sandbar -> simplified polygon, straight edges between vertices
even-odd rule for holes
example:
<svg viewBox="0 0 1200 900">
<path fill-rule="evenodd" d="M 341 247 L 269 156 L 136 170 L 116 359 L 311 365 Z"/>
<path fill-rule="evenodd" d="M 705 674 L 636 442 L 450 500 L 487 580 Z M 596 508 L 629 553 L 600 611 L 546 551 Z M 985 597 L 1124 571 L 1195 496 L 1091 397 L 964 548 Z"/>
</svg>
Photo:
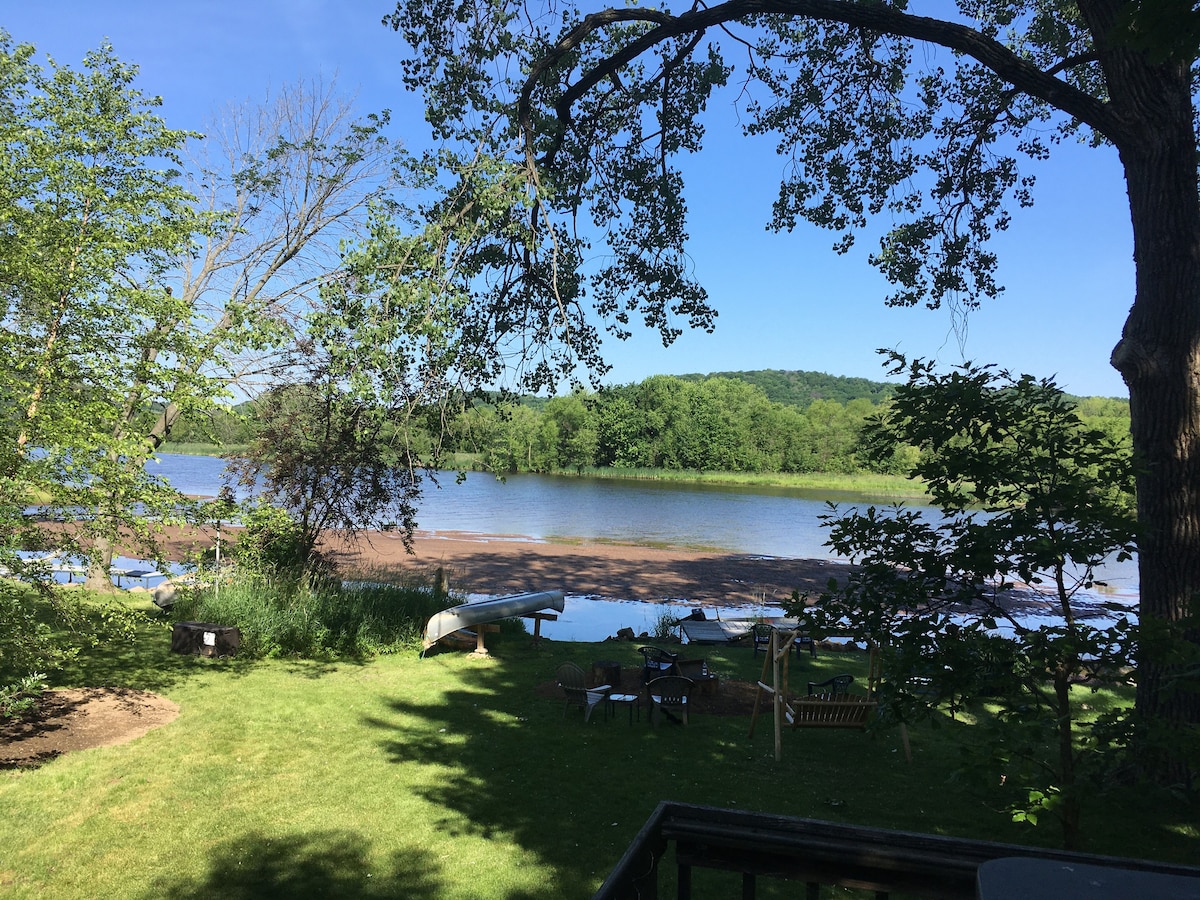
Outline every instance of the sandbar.
<svg viewBox="0 0 1200 900">
<path fill-rule="evenodd" d="M 413 537 L 413 554 L 407 553 L 400 533 L 370 531 L 361 533 L 352 544 L 330 535 L 322 544 L 322 550 L 346 577 L 394 574 L 433 578 L 440 567 L 452 592 L 491 595 L 558 589 L 569 595 L 650 602 L 690 601 L 712 606 L 780 605 L 797 591 L 814 595 L 827 588 L 830 579 L 846 574 L 846 565 L 831 560 L 783 558 L 731 552 L 596 541 L 545 542 L 518 535 L 492 535 L 457 532 L 417 531 Z M 182 560 L 199 547 L 211 547 L 216 531 L 210 527 L 188 531 L 169 529 L 163 544 L 169 559 Z M 226 539 L 237 530 L 226 528 Z"/>
</svg>

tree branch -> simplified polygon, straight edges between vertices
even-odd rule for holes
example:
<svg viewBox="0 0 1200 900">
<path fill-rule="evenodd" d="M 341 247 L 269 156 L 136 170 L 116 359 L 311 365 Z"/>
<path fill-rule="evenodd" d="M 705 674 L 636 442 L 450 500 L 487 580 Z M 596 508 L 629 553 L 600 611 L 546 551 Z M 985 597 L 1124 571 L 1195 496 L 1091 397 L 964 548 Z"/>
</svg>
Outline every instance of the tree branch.
<svg viewBox="0 0 1200 900">
<path fill-rule="evenodd" d="M 1083 122 L 1119 145 L 1123 126 L 1108 104 L 1053 76 L 1055 70 L 1043 71 L 996 40 L 968 26 L 933 18 L 911 15 L 886 6 L 848 0 L 730 0 L 714 7 L 693 9 L 676 17 L 646 9 L 611 9 L 589 15 L 559 41 L 552 51 L 535 63 L 520 92 L 517 113 L 519 126 L 524 135 L 527 160 L 533 163 L 532 93 L 546 73 L 593 34 L 615 23 L 642 22 L 657 26 L 585 72 L 580 80 L 563 92 L 555 104 L 555 114 L 562 124 L 569 123 L 571 106 L 599 82 L 610 77 L 652 47 L 662 42 L 755 15 L 779 15 L 835 22 L 890 35 L 924 41 L 967 55 L 1018 89 Z M 558 143 L 549 151 L 544 162 L 552 162 Z"/>
</svg>

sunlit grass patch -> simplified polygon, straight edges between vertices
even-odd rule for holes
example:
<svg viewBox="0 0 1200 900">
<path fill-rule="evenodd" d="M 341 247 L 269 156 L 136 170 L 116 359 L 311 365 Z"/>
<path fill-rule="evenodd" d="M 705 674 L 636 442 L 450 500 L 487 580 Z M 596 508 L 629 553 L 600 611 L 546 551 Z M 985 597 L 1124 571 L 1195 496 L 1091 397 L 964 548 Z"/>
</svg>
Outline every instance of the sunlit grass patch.
<svg viewBox="0 0 1200 900">
<path fill-rule="evenodd" d="M 896 731 L 783 730 L 783 762 L 775 762 L 769 712 L 760 717 L 754 738 L 748 736 L 749 716 L 693 715 L 687 728 L 595 715 L 590 723 L 538 689 L 562 661 L 640 663 L 635 644 L 531 643 L 525 634 L 489 634 L 487 659 L 451 652 L 420 660 L 414 650 L 367 658 L 331 655 L 324 658 L 207 659 L 169 653 L 169 621 L 143 628 L 128 648 L 91 650 L 57 678 L 75 684 L 122 683 L 164 693 L 181 706 L 179 719 L 127 744 L 69 754 L 35 770 L 0 773 L 0 841 L 5 898 L 320 896 L 451 898 L 587 898 L 597 888 L 658 802 L 665 799 L 950 835 L 1054 845 L 1056 829 L 1020 827 L 1007 817 L 998 783 L 985 790 L 959 777 L 959 744 L 974 727 L 939 710 L 937 728 L 921 722 L 910 727 L 914 762 L 906 764 Z M 1198 839 L 1183 801 L 1123 789 L 1089 807 L 1086 850 L 1187 861 Z M 791 692 L 845 671 L 866 683 L 866 654 L 850 652 L 792 661 Z M 693 648 L 728 680 L 757 680 L 764 660 L 746 647 Z M 715 897 L 735 881 L 712 881 L 694 896 Z M 796 887 L 763 884 L 761 896 L 794 896 Z"/>
</svg>

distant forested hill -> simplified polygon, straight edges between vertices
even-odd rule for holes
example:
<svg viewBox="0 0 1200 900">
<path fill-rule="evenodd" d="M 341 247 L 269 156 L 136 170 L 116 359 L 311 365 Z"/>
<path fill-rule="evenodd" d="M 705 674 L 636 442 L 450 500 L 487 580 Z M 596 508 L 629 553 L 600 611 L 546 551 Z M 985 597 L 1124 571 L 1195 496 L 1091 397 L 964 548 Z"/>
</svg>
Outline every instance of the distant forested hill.
<svg viewBox="0 0 1200 900">
<path fill-rule="evenodd" d="M 709 378 L 727 378 L 747 382 L 762 389 L 771 401 L 805 409 L 815 400 L 829 400 L 844 404 L 855 399 L 864 398 L 877 403 L 892 396 L 897 385 L 856 377 L 846 377 L 811 371 L 768 370 L 764 370 L 699 374 L 694 373 L 676 376 L 682 380 L 699 381 Z"/>
</svg>

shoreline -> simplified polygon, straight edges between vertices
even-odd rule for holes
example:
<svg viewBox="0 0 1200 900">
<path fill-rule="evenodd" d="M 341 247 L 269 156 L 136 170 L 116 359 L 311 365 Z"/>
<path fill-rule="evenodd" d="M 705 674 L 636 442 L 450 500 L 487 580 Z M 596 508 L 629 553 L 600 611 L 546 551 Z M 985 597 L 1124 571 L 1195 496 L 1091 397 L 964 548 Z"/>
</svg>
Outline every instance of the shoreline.
<svg viewBox="0 0 1200 900">
<path fill-rule="evenodd" d="M 830 579 L 846 571 L 847 565 L 833 560 L 771 557 L 720 550 L 652 546 L 604 541 L 550 542 L 522 535 L 496 535 L 468 532 L 417 531 L 413 537 L 413 554 L 406 553 L 400 533 L 366 530 L 351 544 L 332 535 L 321 543 L 321 551 L 347 575 L 379 570 L 433 579 L 440 567 L 452 592 L 468 594 L 503 594 L 539 590 L 562 590 L 565 594 L 612 600 L 631 600 L 650 603 L 689 602 L 709 606 L 779 605 L 791 599 L 793 591 L 815 593 L 825 589 Z M 213 528 L 169 529 L 162 543 L 165 556 L 179 562 L 198 549 L 211 547 L 216 536 Z M 222 534 L 227 537 L 239 530 L 226 526 Z"/>
<path fill-rule="evenodd" d="M 440 570 L 451 593 L 498 595 L 557 589 L 567 595 L 599 600 L 692 604 L 713 608 L 759 606 L 779 607 L 792 600 L 793 593 L 817 595 L 851 571 L 850 563 L 833 559 L 776 557 L 732 551 L 623 543 L 604 540 L 548 541 L 524 535 L 418 530 L 413 536 L 413 554 L 407 553 L 400 533 L 374 530 L 363 532 L 351 543 L 332 534 L 320 543 L 320 550 L 348 578 L 413 577 L 433 582 Z M 161 544 L 167 558 L 178 561 L 214 544 L 215 528 L 168 529 Z M 1098 615 L 1112 602 L 1136 608 L 1138 594 L 1114 590 L 1080 598 L 1079 613 L 1086 617 Z M 1055 604 L 1017 589 L 1009 596 L 1007 606 L 1011 612 L 1040 615 L 1053 614 Z M 227 525 L 222 531 L 226 541 L 241 529 Z"/>
<path fill-rule="evenodd" d="M 476 475 L 515 477 L 532 476 L 552 478 L 583 479 L 744 488 L 752 490 L 762 488 L 844 495 L 848 499 L 929 502 L 929 494 L 906 476 L 874 473 L 864 471 L 848 474 L 829 472 L 761 472 L 753 473 L 715 470 L 640 468 L 587 467 L 582 471 L 566 469 L 535 473 L 525 471 L 494 473 L 467 460 L 465 465 L 453 467 L 447 459 L 445 468 L 438 470 L 443 475 L 464 472 Z M 159 448 L 158 455 L 202 457 L 224 460 L 237 454 L 240 445 L 221 446 L 200 444 L 173 445 L 169 442 Z M 211 499 L 213 495 L 205 494 L 202 499 Z"/>
<path fill-rule="evenodd" d="M 539 590 L 561 590 L 568 595 L 652 603 L 689 602 L 709 606 L 779 605 L 791 600 L 793 591 L 818 592 L 845 566 L 828 560 L 769 557 L 733 552 L 593 541 L 549 542 L 518 535 L 490 535 L 456 532 L 416 532 L 413 556 L 405 553 L 401 536 L 385 532 L 371 532 L 355 547 L 330 542 L 322 548 L 343 569 L 395 568 L 431 576 L 442 568 L 450 590 L 462 593 L 502 594 Z"/>
</svg>

